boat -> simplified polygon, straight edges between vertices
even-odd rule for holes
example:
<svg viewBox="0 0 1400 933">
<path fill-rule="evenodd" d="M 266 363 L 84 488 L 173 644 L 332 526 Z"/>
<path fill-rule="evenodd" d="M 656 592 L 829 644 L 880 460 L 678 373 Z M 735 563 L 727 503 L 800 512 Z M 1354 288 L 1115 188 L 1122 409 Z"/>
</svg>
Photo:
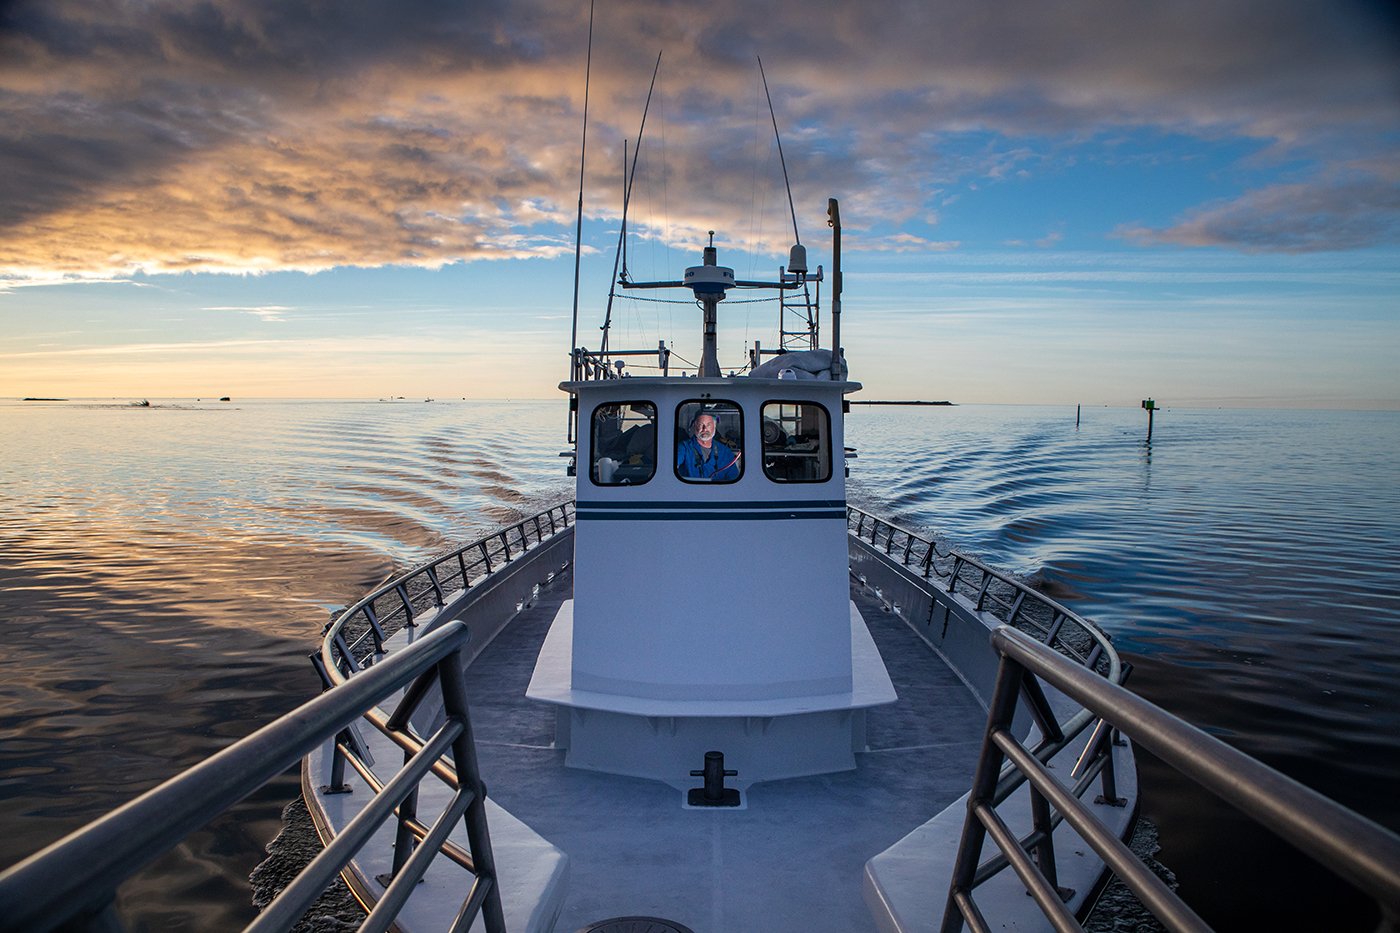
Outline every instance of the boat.
<svg viewBox="0 0 1400 933">
<path fill-rule="evenodd" d="M 810 265 L 800 239 L 771 279 L 745 282 L 721 262 L 713 236 L 680 280 L 637 283 L 622 271 L 617 287 L 688 291 L 700 309 L 701 357 L 693 372 L 674 366 L 666 348 L 572 347 L 562 388 L 570 411 L 567 456 L 575 496 L 402 574 L 348 607 L 328 627 L 313 661 L 326 689 L 308 704 L 0 875 L 0 929 L 120 929 L 113 894 L 125 879 L 292 764 L 300 763 L 303 797 L 325 846 L 248 929 L 290 930 L 328 884 L 341 876 L 367 911 L 362 929 L 717 933 L 723 931 L 1075 930 L 1112 872 L 1172 929 L 1207 928 L 1124 844 L 1137 815 L 1136 742 L 1319 858 L 1400 917 L 1400 839 L 1133 695 L 1124 685 L 1130 671 L 1103 630 L 1022 580 L 847 502 L 844 415 L 858 390 L 841 344 L 841 207 L 830 199 L 831 274 Z M 772 292 L 783 319 L 776 342 L 727 372 L 718 359 L 719 308 L 736 289 Z M 819 329 L 820 283 L 829 283 L 829 335 Z M 626 372 L 639 359 L 655 359 L 654 375 Z"/>
<path fill-rule="evenodd" d="M 1097 627 L 1006 576 L 906 534 L 894 555 L 891 526 L 848 506 L 844 413 L 857 390 L 838 342 L 823 348 L 816 324 L 769 352 L 760 343 L 732 373 L 720 365 L 717 334 L 723 300 L 735 291 L 770 291 L 804 307 L 826 273 L 810 267 L 800 242 L 770 281 L 744 281 L 722 263 L 712 235 L 696 263 L 671 282 L 618 281 L 623 289 L 687 289 L 700 309 L 701 353 L 695 371 L 675 371 L 662 351 L 574 349 L 565 391 L 573 417 L 569 458 L 576 485 L 574 500 L 366 597 L 334 622 L 319 659 L 329 690 L 343 689 L 383 662 L 458 624 L 470 632 L 462 685 L 418 686 L 346 740 L 325 743 L 305 759 L 303 795 L 324 840 L 339 841 L 403 767 L 403 750 L 425 748 L 457 700 L 471 710 L 474 770 L 490 788 L 476 839 L 460 828 L 457 859 L 436 859 L 396 913 L 403 930 L 449 929 L 474 887 L 467 864 L 489 839 L 504 928 L 512 930 L 910 930 L 935 916 L 963 827 L 961 808 L 978 755 L 997 669 L 988 617 L 994 604 L 1109 682 L 1125 673 L 1111 642 Z M 1059 746 L 1047 762 L 1068 775 L 1083 756 L 1077 783 L 1112 791 L 1096 808 L 1116 839 L 1126 835 L 1135 812 L 1136 776 L 1130 745 L 1092 738 L 1089 716 L 1066 734 L 1044 726 Z M 415 816 L 418 827 L 386 820 L 346 873 L 364 904 L 384 903 L 433 820 Z M 1096 892 L 1104 862 L 1077 847 L 1060 853 L 1052 876 L 1073 912 Z M 451 813 L 464 779 L 423 779 L 411 808 L 417 814 Z M 1003 900 L 1011 916 L 1042 916 L 1008 873 L 990 885 L 1017 889 Z M 644 353 L 656 357 L 654 375 L 635 375 L 616 364 Z M 1032 815 L 1024 789 L 1006 802 L 1012 825 Z M 832 335 L 840 332 L 840 269 L 832 268 Z M 828 202 L 833 257 L 839 257 L 840 209 Z"/>
</svg>

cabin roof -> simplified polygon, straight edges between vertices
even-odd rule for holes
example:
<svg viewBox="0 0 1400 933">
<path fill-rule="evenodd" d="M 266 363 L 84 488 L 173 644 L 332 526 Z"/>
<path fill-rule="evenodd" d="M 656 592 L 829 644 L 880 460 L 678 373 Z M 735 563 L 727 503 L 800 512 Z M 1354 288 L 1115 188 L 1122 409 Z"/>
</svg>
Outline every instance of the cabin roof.
<svg viewBox="0 0 1400 933">
<path fill-rule="evenodd" d="M 573 394 L 583 391 L 592 391 L 612 387 L 622 388 L 631 386 L 646 387 L 632 391 L 647 391 L 674 386 L 685 387 L 761 387 L 784 390 L 788 395 L 807 395 L 806 387 L 820 387 L 821 391 L 839 390 L 840 394 L 849 394 L 863 389 L 862 383 L 848 380 L 840 381 L 812 379 L 785 379 L 754 377 L 736 375 L 721 377 L 644 376 L 629 376 L 619 379 L 576 381 L 562 381 L 557 386 L 563 391 Z"/>
</svg>

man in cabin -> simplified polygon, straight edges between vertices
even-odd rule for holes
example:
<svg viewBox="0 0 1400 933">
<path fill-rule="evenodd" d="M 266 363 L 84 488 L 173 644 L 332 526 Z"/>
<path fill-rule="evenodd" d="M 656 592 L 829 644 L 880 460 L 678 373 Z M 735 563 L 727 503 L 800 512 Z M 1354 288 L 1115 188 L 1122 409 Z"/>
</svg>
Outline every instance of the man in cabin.
<svg viewBox="0 0 1400 933">
<path fill-rule="evenodd" d="M 715 416 L 702 410 L 693 418 L 689 427 L 690 435 L 677 446 L 677 472 L 682 478 L 701 479 L 716 481 L 730 481 L 739 479 L 739 453 L 734 451 L 715 437 L 717 426 Z"/>
</svg>

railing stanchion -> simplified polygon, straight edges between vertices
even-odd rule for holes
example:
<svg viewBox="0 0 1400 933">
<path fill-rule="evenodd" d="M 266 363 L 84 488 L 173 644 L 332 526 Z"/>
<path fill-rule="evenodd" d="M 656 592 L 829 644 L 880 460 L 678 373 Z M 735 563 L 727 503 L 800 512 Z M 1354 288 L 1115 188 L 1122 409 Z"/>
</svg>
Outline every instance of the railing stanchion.
<svg viewBox="0 0 1400 933">
<path fill-rule="evenodd" d="M 967 815 L 954 864 L 953 873 L 940 933 L 957 933 L 963 926 L 963 915 L 957 904 L 959 896 L 970 896 L 986 834 L 985 826 L 977 816 L 978 808 L 995 806 L 994 796 L 1004 756 L 993 740 L 994 732 L 1011 729 L 1024 668 L 1011 659 L 1003 656 L 1000 662 L 988 716 L 986 732 L 967 802 Z"/>
<path fill-rule="evenodd" d="M 1022 591 L 1018 591 L 1015 599 L 1009 610 L 1009 615 L 1006 621 L 1009 624 L 1014 624 L 1019 615 L 1027 595 Z"/>
<path fill-rule="evenodd" d="M 337 734 L 332 746 L 332 752 L 331 775 L 328 783 L 320 787 L 321 793 L 330 795 L 351 793 L 352 789 L 345 781 L 346 756 L 344 749 L 348 747 L 351 741 L 349 731 L 345 730 Z"/>
<path fill-rule="evenodd" d="M 405 616 L 405 625 L 411 628 L 415 626 L 414 611 L 412 603 L 405 584 L 399 583 L 394 587 L 400 599 Z"/>
<path fill-rule="evenodd" d="M 437 574 L 435 565 L 429 565 L 426 569 L 426 573 L 428 577 L 434 593 L 436 607 L 442 608 L 445 604 L 444 593 Z"/>
<path fill-rule="evenodd" d="M 1050 807 L 1044 795 L 1032 786 L 1030 794 L 1033 827 L 1037 837 L 1032 852 L 1035 864 L 1051 888 L 1054 888 L 1063 900 L 1068 900 L 1073 894 L 1073 890 L 1061 888 L 1058 884 L 1058 876 L 1054 848 L 1054 825 L 1051 819 Z"/>
<path fill-rule="evenodd" d="M 342 660 L 348 667 L 349 670 L 357 670 L 361 667 L 359 660 L 354 654 L 349 645 L 345 641 L 341 630 L 337 630 L 332 639 L 334 644 L 340 652 Z"/>
<path fill-rule="evenodd" d="M 387 887 L 390 882 L 398 876 L 417 846 L 417 839 L 411 827 L 412 822 L 417 820 L 418 787 L 415 787 L 396 808 L 397 821 L 392 866 L 387 877 L 381 876 L 378 880 Z M 403 760 L 406 767 L 412 760 L 414 754 L 405 748 L 403 755 Z"/>
<path fill-rule="evenodd" d="M 478 880 L 489 885 L 482 908 L 487 933 L 505 933 L 505 923 L 485 810 L 487 790 L 480 775 L 469 714 L 465 679 L 460 652 L 455 652 L 438 663 L 445 711 L 449 719 L 456 718 L 462 725 L 462 732 L 453 743 L 453 759 L 459 787 L 473 791 L 473 798 L 464 815 L 464 820 Z"/>
<path fill-rule="evenodd" d="M 993 579 L 992 575 L 984 570 L 975 605 L 980 612 L 984 608 L 988 593 L 988 589 Z"/>
</svg>

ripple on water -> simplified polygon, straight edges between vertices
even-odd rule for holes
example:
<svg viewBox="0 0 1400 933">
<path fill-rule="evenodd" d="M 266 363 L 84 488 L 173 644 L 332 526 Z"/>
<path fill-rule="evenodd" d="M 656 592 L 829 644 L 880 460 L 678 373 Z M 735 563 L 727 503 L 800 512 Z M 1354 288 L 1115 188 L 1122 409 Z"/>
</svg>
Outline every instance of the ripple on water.
<svg viewBox="0 0 1400 933">
<path fill-rule="evenodd" d="M 8 863 L 268 720 L 317 688 L 305 658 L 329 616 L 392 572 L 572 494 L 560 457 L 565 422 L 559 404 L 251 402 L 232 409 L 132 411 L 0 404 L 0 554 L 0 611 L 7 624 L 7 676 L 0 684 L 0 790 L 8 812 L 0 863 Z M 1400 485 L 1400 414 L 1164 410 L 1147 448 L 1140 411 L 1088 409 L 1076 429 L 1074 409 L 963 406 L 904 410 L 862 408 L 849 415 L 850 501 L 1011 570 L 1105 626 L 1136 665 L 1131 687 L 1323 791 L 1400 829 L 1400 692 Z M 125 894 L 125 911 L 149 928 L 218 928 L 248 908 L 235 870 L 211 883 L 195 863 L 232 850 L 255 862 L 296 782 L 291 780 L 161 869 L 175 905 L 158 915 L 142 896 Z M 1210 899 L 1222 838 L 1248 834 L 1147 765 L 1148 808 L 1162 828 L 1163 860 Z M 1244 927 L 1230 905 L 1215 903 L 1211 915 L 1222 926 Z M 1248 851 L 1248 864 L 1266 866 L 1275 853 L 1263 842 Z M 1251 881 L 1230 890 L 1247 906 Z"/>
</svg>

